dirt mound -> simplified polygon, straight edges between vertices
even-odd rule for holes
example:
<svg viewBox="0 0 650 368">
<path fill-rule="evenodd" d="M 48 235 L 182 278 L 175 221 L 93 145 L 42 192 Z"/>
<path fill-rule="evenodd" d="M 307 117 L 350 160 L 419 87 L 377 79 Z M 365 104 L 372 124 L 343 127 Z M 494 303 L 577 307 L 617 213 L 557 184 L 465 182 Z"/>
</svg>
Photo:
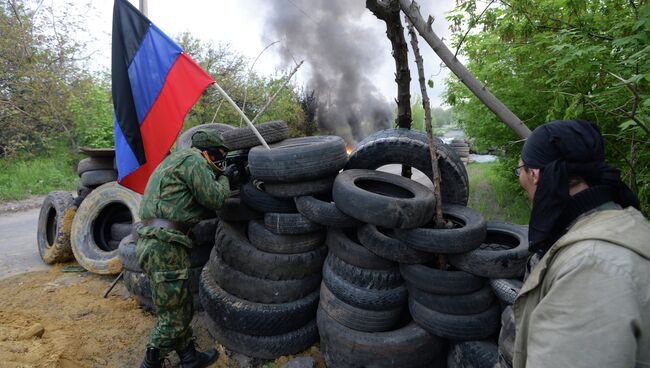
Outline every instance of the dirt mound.
<svg viewBox="0 0 650 368">
<path fill-rule="evenodd" d="M 0 281 L 0 367 L 6 368 L 47 367 L 65 368 L 78 367 L 139 367 L 150 331 L 155 321 L 155 316 L 141 311 L 120 282 L 106 300 L 101 297 L 113 278 L 86 273 L 63 273 L 58 265 L 49 271 L 33 272 L 1 280 Z M 221 353 L 220 359 L 213 367 L 239 367 L 209 335 L 202 322 L 203 314 L 194 317 L 193 325 L 199 346 L 204 349 L 209 346 L 216 346 Z M 281 367 L 289 358 L 281 357 L 266 367 Z M 312 355 L 323 366 L 317 349 L 313 347 L 305 353 Z M 170 362 L 176 367 L 177 358 L 174 353 Z"/>
</svg>

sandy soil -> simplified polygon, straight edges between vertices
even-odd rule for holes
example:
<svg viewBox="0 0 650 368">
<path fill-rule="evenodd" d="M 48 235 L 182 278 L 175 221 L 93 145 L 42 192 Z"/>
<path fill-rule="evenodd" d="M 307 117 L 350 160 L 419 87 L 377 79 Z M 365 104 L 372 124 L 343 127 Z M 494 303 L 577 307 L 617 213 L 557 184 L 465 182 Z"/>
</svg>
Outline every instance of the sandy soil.
<svg viewBox="0 0 650 368">
<path fill-rule="evenodd" d="M 52 367 L 61 368 L 84 367 L 138 367 L 141 361 L 150 330 L 155 321 L 155 316 L 141 311 L 120 282 L 107 299 L 101 297 L 113 278 L 86 273 L 62 273 L 62 266 L 56 266 L 48 271 L 32 272 L 0 280 L 0 360 L 0 368 Z M 209 346 L 216 346 L 221 354 L 219 360 L 213 367 L 242 367 L 241 359 L 237 359 L 212 340 L 202 322 L 206 316 L 201 313 L 194 317 L 193 325 L 199 347 L 204 349 Z M 324 367 L 316 346 L 301 355 L 310 355 L 316 359 L 319 367 Z M 282 357 L 274 362 L 267 363 L 264 367 L 282 367 L 291 357 Z M 178 365 L 175 353 L 170 361 L 174 367 Z"/>
</svg>

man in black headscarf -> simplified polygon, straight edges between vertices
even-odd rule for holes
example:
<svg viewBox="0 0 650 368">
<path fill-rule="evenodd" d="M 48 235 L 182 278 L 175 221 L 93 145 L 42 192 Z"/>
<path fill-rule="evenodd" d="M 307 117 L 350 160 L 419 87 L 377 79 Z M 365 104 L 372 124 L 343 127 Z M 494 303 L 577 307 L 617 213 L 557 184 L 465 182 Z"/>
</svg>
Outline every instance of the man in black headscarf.
<svg viewBox="0 0 650 368">
<path fill-rule="evenodd" d="M 514 306 L 516 333 L 514 347 L 513 368 L 557 367 L 650 367 L 650 223 L 639 211 L 639 200 L 620 179 L 619 171 L 605 164 L 603 139 L 596 125 L 584 120 L 550 122 L 535 129 L 525 143 L 516 172 L 533 205 L 529 228 L 531 258 L 526 279 Z"/>
</svg>

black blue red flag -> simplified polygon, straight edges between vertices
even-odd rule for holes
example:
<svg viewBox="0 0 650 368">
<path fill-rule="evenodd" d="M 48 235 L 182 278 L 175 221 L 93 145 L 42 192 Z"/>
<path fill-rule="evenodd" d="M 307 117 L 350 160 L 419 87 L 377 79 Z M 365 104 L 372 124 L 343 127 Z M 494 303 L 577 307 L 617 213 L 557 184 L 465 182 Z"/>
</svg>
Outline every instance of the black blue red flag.
<svg viewBox="0 0 650 368">
<path fill-rule="evenodd" d="M 214 80 L 172 40 L 167 36 L 127 0 L 115 0 L 113 13 L 112 56 L 112 94 L 114 106 L 114 136 L 119 183 L 137 192 L 142 193 L 152 172 L 169 151 L 179 133 L 186 115 L 204 91 Z"/>
</svg>

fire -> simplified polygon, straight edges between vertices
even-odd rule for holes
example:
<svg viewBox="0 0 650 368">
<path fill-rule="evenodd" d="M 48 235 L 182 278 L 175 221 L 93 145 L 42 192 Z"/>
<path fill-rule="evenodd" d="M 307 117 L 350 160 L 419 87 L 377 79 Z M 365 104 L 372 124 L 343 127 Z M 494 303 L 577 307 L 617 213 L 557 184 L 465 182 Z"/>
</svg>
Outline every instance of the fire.
<svg viewBox="0 0 650 368">
<path fill-rule="evenodd" d="M 353 149 L 352 147 L 347 144 L 345 144 L 345 149 L 348 156 L 352 153 Z"/>
</svg>

